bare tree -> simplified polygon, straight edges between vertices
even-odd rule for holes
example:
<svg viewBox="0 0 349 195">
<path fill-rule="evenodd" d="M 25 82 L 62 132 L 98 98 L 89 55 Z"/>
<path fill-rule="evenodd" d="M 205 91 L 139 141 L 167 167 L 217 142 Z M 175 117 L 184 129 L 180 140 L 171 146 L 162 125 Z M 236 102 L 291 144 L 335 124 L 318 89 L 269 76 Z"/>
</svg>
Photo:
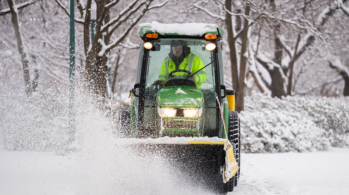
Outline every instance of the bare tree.
<svg viewBox="0 0 349 195">
<path fill-rule="evenodd" d="M 291 37 L 287 40 L 281 31 L 279 25 L 274 26 L 273 30 L 275 39 L 273 59 L 266 57 L 265 53 L 259 53 L 256 60 L 268 71 L 271 78 L 271 84 L 265 83 L 270 90 L 273 97 L 279 97 L 287 95 L 292 95 L 293 83 L 293 73 L 295 64 L 297 61 L 308 49 L 314 43 L 316 39 L 322 41 L 324 46 L 327 44 L 321 32 L 330 17 L 334 15 L 338 10 L 345 9 L 343 4 L 347 0 L 343 0 L 342 3 L 335 3 L 329 2 L 329 5 L 320 7 L 320 13 L 316 16 L 317 20 L 305 19 L 307 11 L 313 13 L 313 11 L 307 8 L 313 1 L 304 1 L 299 9 L 297 6 L 297 10 L 301 10 L 302 13 L 297 13 L 301 16 L 295 21 L 285 19 L 277 20 L 284 26 L 288 26 L 288 30 L 296 29 L 296 36 Z M 272 15 L 268 15 L 265 20 L 269 23 L 274 22 L 276 17 Z M 275 0 L 270 0 L 271 9 L 272 9 L 271 13 L 276 10 Z M 285 50 L 286 55 L 281 54 Z M 291 39 L 295 39 L 295 41 L 291 41 Z"/>
<path fill-rule="evenodd" d="M 32 92 L 37 86 L 37 84 L 39 76 L 39 72 L 35 69 L 35 76 L 33 81 L 34 85 L 32 85 L 30 76 L 29 63 L 28 53 L 27 53 L 23 39 L 21 29 L 19 23 L 18 10 L 19 8 L 23 8 L 36 2 L 37 1 L 28 1 L 17 6 L 14 0 L 7 0 L 9 8 L 4 10 L 0 11 L 0 15 L 4 15 L 8 13 L 11 13 L 11 20 L 13 25 L 19 53 L 21 57 L 21 61 L 23 69 L 24 82 L 25 86 L 25 91 L 28 96 L 32 93 Z"/>
<path fill-rule="evenodd" d="M 225 12 L 225 17 L 212 13 L 200 5 L 201 2 L 194 4 L 195 7 L 205 12 L 209 15 L 225 22 L 225 25 L 228 36 L 227 35 L 227 40 L 228 46 L 230 51 L 229 56 L 231 64 L 231 71 L 232 83 L 233 89 L 237 92 L 236 103 L 236 110 L 240 112 L 244 109 L 245 83 L 247 66 L 248 59 L 246 55 L 248 50 L 249 34 L 249 29 L 252 24 L 250 16 L 251 9 L 250 5 L 251 5 L 250 1 L 245 1 L 244 6 L 235 4 L 240 7 L 236 7 L 236 13 L 233 13 L 233 0 L 225 0 L 225 3 L 218 0 L 217 3 L 222 6 Z M 242 24 L 240 16 L 243 16 L 243 24 Z M 243 14 L 240 13 L 244 10 Z"/>
<path fill-rule="evenodd" d="M 333 69 L 341 76 L 344 81 L 343 97 L 344 96 L 349 96 L 349 69 L 346 67 L 337 59 L 336 62 L 333 62 L 329 61 L 329 66 Z"/>
<path fill-rule="evenodd" d="M 246 74 L 250 74 L 254 80 L 258 89 L 263 93 L 270 93 L 274 97 L 279 97 L 287 95 L 291 95 L 294 88 L 294 70 L 297 62 L 301 57 L 313 44 L 317 40 L 323 44 L 323 47 L 328 47 L 328 43 L 322 31 L 330 17 L 341 10 L 347 15 L 349 9 L 343 5 L 348 0 L 319 2 L 314 0 L 310 1 L 301 0 L 287 4 L 278 5 L 276 0 L 256 1 L 243 1 L 242 6 L 238 5 L 240 1 L 224 0 L 216 0 L 217 5 L 222 5 L 225 12 L 225 17 L 211 12 L 201 5 L 206 5 L 202 0 L 193 5 L 199 9 L 218 20 L 224 21 L 228 36 L 227 41 L 230 52 L 229 56 L 231 64 L 232 87 L 237 91 L 237 110 L 240 111 L 244 109 L 244 102 Z M 241 19 L 244 21 L 242 26 Z M 244 13 L 240 10 L 245 10 Z"/>
<path fill-rule="evenodd" d="M 107 71 L 108 70 L 106 65 L 108 60 L 107 52 L 108 52 L 122 43 L 132 29 L 139 21 L 143 17 L 145 13 L 152 9 L 163 7 L 167 2 L 167 0 L 160 4 L 151 6 L 154 0 L 145 0 L 139 1 L 135 0 L 128 3 L 125 1 L 122 3 L 118 0 L 96 0 L 97 12 L 95 32 L 95 36 L 92 42 L 90 40 L 90 34 L 91 10 L 92 0 L 87 0 L 85 7 L 83 0 L 77 0 L 80 17 L 75 19 L 76 22 L 83 25 L 84 37 L 83 36 L 84 44 L 84 49 L 86 58 L 85 63 L 85 83 L 88 88 L 90 88 L 90 81 L 94 79 L 94 93 L 100 97 L 104 97 L 107 93 L 106 83 Z M 55 0 L 65 11 L 69 16 L 69 13 L 67 9 L 60 0 Z M 115 9 L 119 8 L 117 12 L 111 11 L 113 8 Z M 114 12 L 118 13 L 116 16 L 112 16 Z M 126 4 L 121 10 L 122 4 Z"/>
<path fill-rule="evenodd" d="M 30 1 L 26 1 L 23 3 L 16 5 L 17 10 L 19 10 L 28 6 L 36 2 L 38 0 L 28 0 Z M 7 15 L 5 14 L 9 14 L 11 13 L 11 9 L 9 8 L 5 9 L 0 10 L 0 16 Z"/>
</svg>

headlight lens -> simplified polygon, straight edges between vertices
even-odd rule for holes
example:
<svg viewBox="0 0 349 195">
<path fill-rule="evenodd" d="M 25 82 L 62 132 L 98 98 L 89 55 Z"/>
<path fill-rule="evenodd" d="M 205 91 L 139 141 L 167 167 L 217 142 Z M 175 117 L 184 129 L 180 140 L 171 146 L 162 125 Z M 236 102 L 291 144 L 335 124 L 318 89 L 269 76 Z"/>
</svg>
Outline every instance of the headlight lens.
<svg viewBox="0 0 349 195">
<path fill-rule="evenodd" d="M 144 44 L 144 48 L 149 50 L 152 49 L 153 45 L 151 42 L 145 42 Z"/>
<path fill-rule="evenodd" d="M 207 49 L 205 50 L 212 51 L 216 48 L 216 44 L 211 42 L 208 42 L 205 47 Z"/>
<path fill-rule="evenodd" d="M 162 108 L 161 112 L 161 116 L 164 117 L 175 117 L 177 112 L 177 109 L 169 108 Z"/>
<path fill-rule="evenodd" d="M 198 117 L 199 115 L 199 109 L 195 108 L 191 109 L 185 109 L 184 112 L 184 117 Z"/>
</svg>

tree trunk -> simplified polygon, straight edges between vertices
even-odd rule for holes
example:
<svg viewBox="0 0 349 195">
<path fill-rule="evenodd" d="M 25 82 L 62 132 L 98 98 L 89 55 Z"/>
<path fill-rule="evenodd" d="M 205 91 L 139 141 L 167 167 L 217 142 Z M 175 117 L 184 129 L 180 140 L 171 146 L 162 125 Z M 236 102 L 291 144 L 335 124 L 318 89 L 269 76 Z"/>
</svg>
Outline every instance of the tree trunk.
<svg viewBox="0 0 349 195">
<path fill-rule="evenodd" d="M 272 97 L 276 97 L 281 98 L 281 97 L 286 95 L 286 92 L 284 88 L 284 83 L 281 72 L 282 70 L 278 68 L 274 68 L 274 69 L 270 71 L 270 73 L 272 80 L 271 87 Z M 283 48 L 280 40 L 276 37 L 281 34 L 280 31 L 281 27 L 279 22 L 277 22 L 274 26 L 274 62 L 280 65 L 281 68 L 282 64 Z M 278 11 L 276 9 L 275 0 L 271 0 L 270 2 L 271 8 L 274 12 Z"/>
<path fill-rule="evenodd" d="M 84 46 L 85 55 L 87 55 L 90 44 L 90 35 L 91 17 L 91 6 L 92 0 L 88 0 L 86 6 L 86 10 L 85 19 L 83 27 Z"/>
<path fill-rule="evenodd" d="M 86 90 L 90 90 L 91 86 L 92 75 L 93 71 L 94 68 L 93 68 L 95 61 L 96 51 L 95 53 L 95 48 L 92 47 L 91 49 L 86 56 L 85 65 L 84 77 L 83 79 L 84 87 L 86 87 Z"/>
<path fill-rule="evenodd" d="M 40 70 L 36 69 L 34 71 L 34 79 L 32 81 L 32 92 L 35 92 L 37 90 L 39 77 L 40 75 L 39 76 L 39 71 Z"/>
<path fill-rule="evenodd" d="M 107 72 L 103 69 L 105 69 L 106 61 L 104 55 L 102 57 L 98 56 L 98 52 L 101 51 L 102 46 L 98 41 L 99 39 L 103 39 L 103 35 L 100 31 L 103 19 L 105 15 L 105 7 L 106 1 L 96 1 L 97 9 L 97 19 L 95 29 L 95 35 L 94 39 L 91 44 L 91 50 L 89 50 L 86 56 L 86 61 L 84 81 L 87 90 L 93 91 L 97 97 L 100 96 L 105 97 L 106 87 L 101 86 L 107 81 L 104 81 L 105 75 L 102 74 Z M 90 43 L 89 41 L 90 37 L 89 29 L 86 25 L 90 26 L 90 15 L 87 21 L 85 21 L 84 32 L 85 37 L 84 38 L 84 49 L 88 48 Z M 92 6 L 88 4 L 87 7 L 91 7 Z"/>
<path fill-rule="evenodd" d="M 236 16 L 235 19 L 235 23 L 236 23 L 235 27 L 235 31 L 238 32 L 242 29 L 242 22 L 241 18 Z M 236 12 L 237 14 L 241 14 L 242 13 L 241 9 L 237 9 Z"/>
<path fill-rule="evenodd" d="M 281 72 L 282 71 L 280 67 L 275 67 L 271 70 L 269 70 L 271 78 L 271 87 L 272 97 L 276 97 L 281 98 L 282 96 L 286 96 L 286 93 L 284 87 L 284 80 L 282 75 Z"/>
<path fill-rule="evenodd" d="M 343 92 L 343 96 L 349 96 L 349 75 L 345 76 L 347 77 L 344 77 L 345 84 Z"/>
<path fill-rule="evenodd" d="M 329 66 L 333 69 L 338 72 L 339 75 L 343 78 L 345 86 L 344 85 L 343 96 L 349 96 L 349 75 L 347 70 L 345 69 L 337 68 L 339 67 L 335 66 L 330 62 L 329 61 Z"/>
<path fill-rule="evenodd" d="M 256 72 L 252 71 L 250 71 L 250 73 L 252 76 L 257 87 L 263 95 L 265 92 L 264 88 L 263 88 L 258 79 L 256 75 Z"/>
<path fill-rule="evenodd" d="M 102 57 L 97 57 L 96 63 L 95 66 L 94 88 L 94 92 L 97 97 L 103 97 L 103 99 L 106 95 L 107 91 L 106 84 L 107 86 L 107 70 L 108 72 L 107 65 L 107 61 L 108 59 L 105 53 Z"/>
<path fill-rule="evenodd" d="M 274 28 L 274 46 L 275 44 L 274 53 L 274 60 L 276 63 L 281 65 L 282 59 L 282 52 L 283 48 L 281 42 L 280 44 L 280 40 L 276 37 L 280 34 L 280 22 L 275 21 L 277 22 L 273 24 Z M 270 3 L 272 11 L 274 12 L 278 11 L 276 9 L 275 0 L 270 0 Z"/>
<path fill-rule="evenodd" d="M 107 53 L 104 53 L 101 57 L 100 55 L 99 57 L 97 52 L 95 67 L 94 88 L 94 92 L 97 96 L 98 97 L 106 97 L 107 93 L 107 81 L 108 69 L 107 64 L 108 60 Z M 105 1 L 97 2 L 97 16 L 98 20 L 103 20 L 103 24 L 108 23 L 110 20 L 110 14 L 108 10 L 104 8 L 106 4 L 109 3 L 109 0 Z M 97 22 L 96 29 L 96 34 L 101 34 L 101 27 L 102 23 Z M 110 41 L 110 36 L 107 35 L 102 37 L 103 40 L 106 45 L 108 45 Z M 95 51 L 101 51 L 102 47 L 100 43 L 95 43 L 98 44 Z"/>
<path fill-rule="evenodd" d="M 29 63 L 28 56 L 26 52 L 24 44 L 22 38 L 19 24 L 18 15 L 18 10 L 16 7 L 14 0 L 7 0 L 10 8 L 12 19 L 12 23 L 14 27 L 15 34 L 17 42 L 18 50 L 20 54 L 23 68 L 24 81 L 25 87 L 25 91 L 28 96 L 30 95 L 32 91 L 30 75 L 29 68 Z"/>
<path fill-rule="evenodd" d="M 105 66 L 106 70 L 105 75 L 105 94 L 109 97 L 111 97 L 111 94 L 108 94 L 108 90 L 109 91 L 111 92 L 111 88 L 109 89 L 107 88 L 108 86 L 107 84 L 109 79 L 109 75 L 110 67 L 108 67 L 109 61 L 110 60 L 109 58 L 110 50 L 108 53 L 107 51 L 104 55 L 106 59 L 105 60 Z M 109 23 L 111 18 L 110 17 L 110 11 L 108 8 L 105 12 L 105 16 L 104 21 L 105 24 Z M 104 37 L 104 42 L 107 46 L 108 45 L 110 44 L 111 36 L 108 36 L 112 34 L 110 33 Z M 107 0 L 106 4 L 109 4 L 111 0 Z M 109 85 L 110 87 L 111 83 L 109 83 Z M 108 28 L 108 32 L 110 31 Z"/>
<path fill-rule="evenodd" d="M 115 88 L 117 87 L 115 87 L 116 83 L 118 74 L 119 64 L 121 52 L 119 52 L 116 59 L 115 67 L 113 71 L 113 78 L 111 86 L 111 93 L 114 94 L 116 90 Z"/>
<path fill-rule="evenodd" d="M 244 18 L 244 23 L 242 35 L 241 55 L 240 60 L 241 60 L 240 65 L 239 85 L 239 89 L 238 89 L 236 102 L 237 102 L 236 106 L 236 110 L 239 112 L 243 110 L 244 110 L 244 106 L 245 86 L 246 68 L 247 60 L 247 56 L 245 56 L 245 54 L 247 51 L 248 37 L 249 23 L 248 19 Z M 250 12 L 250 8 L 249 4 L 247 4 L 245 10 L 245 16 L 249 16 Z"/>
<path fill-rule="evenodd" d="M 290 74 L 289 74 L 287 90 L 287 95 L 292 95 L 293 78 L 293 76 L 294 64 L 296 60 L 295 57 L 297 53 L 299 43 L 301 38 L 300 34 L 298 34 L 296 43 L 294 51 L 293 57 L 290 62 L 289 64 L 289 68 Z"/>
<path fill-rule="evenodd" d="M 227 11 L 226 13 L 226 17 L 225 22 L 227 27 L 228 41 L 230 53 L 231 69 L 232 85 L 234 90 L 237 91 L 239 90 L 238 68 L 237 54 L 235 45 L 234 34 L 233 26 L 232 21 L 232 17 Z M 232 3 L 232 1 L 230 0 L 226 0 L 225 5 L 227 10 L 231 11 Z"/>
</svg>

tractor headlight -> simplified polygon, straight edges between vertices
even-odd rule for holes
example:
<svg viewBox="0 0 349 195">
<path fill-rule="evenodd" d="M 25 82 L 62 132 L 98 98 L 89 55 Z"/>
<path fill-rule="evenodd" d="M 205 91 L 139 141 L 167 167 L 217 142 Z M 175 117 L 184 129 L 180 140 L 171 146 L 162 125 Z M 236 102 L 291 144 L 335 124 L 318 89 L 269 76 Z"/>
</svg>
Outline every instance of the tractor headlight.
<svg viewBox="0 0 349 195">
<path fill-rule="evenodd" d="M 144 48 L 149 50 L 153 48 L 153 44 L 150 42 L 145 42 L 144 44 Z"/>
<path fill-rule="evenodd" d="M 177 109 L 169 108 L 162 108 L 161 111 L 161 116 L 164 117 L 175 117 L 177 112 Z"/>
<path fill-rule="evenodd" d="M 216 48 L 216 44 L 212 42 L 208 42 L 205 47 L 207 49 L 205 50 L 212 51 Z"/>
<path fill-rule="evenodd" d="M 190 117 L 194 118 L 195 116 L 195 118 L 199 117 L 199 109 L 195 108 L 190 108 L 192 109 L 184 109 L 183 114 L 184 112 L 184 117 Z"/>
</svg>

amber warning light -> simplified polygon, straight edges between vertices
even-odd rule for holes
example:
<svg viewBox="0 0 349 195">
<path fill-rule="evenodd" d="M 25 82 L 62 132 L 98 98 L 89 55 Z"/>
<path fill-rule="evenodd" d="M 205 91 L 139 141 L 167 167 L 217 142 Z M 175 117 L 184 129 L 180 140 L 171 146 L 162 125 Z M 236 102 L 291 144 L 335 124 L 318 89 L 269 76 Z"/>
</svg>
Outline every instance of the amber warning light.
<svg viewBox="0 0 349 195">
<path fill-rule="evenodd" d="M 213 34 L 205 34 L 205 40 L 213 40 L 217 39 L 217 35 Z"/>
<path fill-rule="evenodd" d="M 158 33 L 148 33 L 145 35 L 147 37 L 145 38 L 156 39 L 159 37 Z"/>
</svg>

